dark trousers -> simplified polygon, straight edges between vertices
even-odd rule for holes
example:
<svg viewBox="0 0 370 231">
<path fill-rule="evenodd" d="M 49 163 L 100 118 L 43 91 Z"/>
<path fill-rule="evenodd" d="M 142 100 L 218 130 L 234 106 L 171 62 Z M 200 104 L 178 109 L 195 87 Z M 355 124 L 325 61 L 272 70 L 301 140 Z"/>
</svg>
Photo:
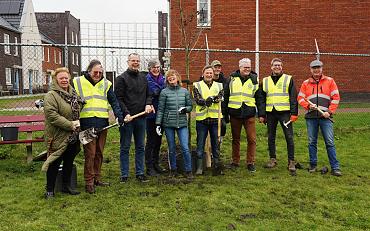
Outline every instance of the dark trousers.
<svg viewBox="0 0 370 231">
<path fill-rule="evenodd" d="M 246 156 L 247 154 L 246 164 L 254 164 L 255 160 L 256 152 L 256 134 L 255 121 L 255 117 L 245 118 L 247 119 L 242 119 L 231 116 L 230 117 L 231 128 L 232 136 L 232 162 L 235 164 L 239 165 L 240 161 L 240 144 L 241 130 L 243 126 L 247 136 L 247 151 Z"/>
<path fill-rule="evenodd" d="M 146 132 L 147 138 L 146 136 L 145 156 L 145 161 L 147 170 L 153 168 L 154 165 L 158 165 L 159 163 L 159 156 L 160 148 L 162 141 L 162 136 L 158 136 L 156 132 L 156 128 L 155 119 L 147 119 L 146 122 Z"/>
<path fill-rule="evenodd" d="M 101 170 L 103 158 L 103 152 L 106 141 L 107 134 L 107 130 L 104 130 L 99 133 L 97 138 L 93 139 L 94 140 L 84 146 L 84 153 L 85 157 L 84 172 L 85 184 L 88 185 L 93 185 L 95 180 L 96 181 L 100 181 L 101 179 Z"/>
<path fill-rule="evenodd" d="M 203 159 L 206 140 L 209 132 L 210 136 L 212 153 L 212 158 L 215 159 L 219 159 L 218 140 L 218 133 L 217 135 L 218 129 L 218 124 L 216 123 L 210 124 L 206 124 L 199 121 L 196 121 L 197 141 L 197 148 L 196 150 L 198 159 Z"/>
<path fill-rule="evenodd" d="M 292 123 L 289 124 L 287 129 L 283 124 L 284 122 L 288 122 L 290 119 L 290 112 L 267 112 L 267 122 L 268 136 L 268 140 L 269 154 L 270 158 L 276 158 L 276 146 L 275 142 L 276 138 L 276 131 L 278 122 L 280 122 L 280 124 L 282 128 L 284 133 L 287 146 L 288 154 L 288 160 L 294 160 L 294 147 L 293 132 L 293 128 Z"/>
<path fill-rule="evenodd" d="M 69 144 L 65 152 L 57 159 L 51 163 L 48 169 L 46 174 L 47 180 L 46 190 L 49 192 L 53 192 L 54 190 L 59 167 L 62 161 L 63 161 L 62 173 L 62 181 L 64 185 L 69 185 L 70 183 L 73 165 L 74 160 L 80 149 L 79 147 L 80 143 L 78 142 L 73 144 Z"/>
</svg>

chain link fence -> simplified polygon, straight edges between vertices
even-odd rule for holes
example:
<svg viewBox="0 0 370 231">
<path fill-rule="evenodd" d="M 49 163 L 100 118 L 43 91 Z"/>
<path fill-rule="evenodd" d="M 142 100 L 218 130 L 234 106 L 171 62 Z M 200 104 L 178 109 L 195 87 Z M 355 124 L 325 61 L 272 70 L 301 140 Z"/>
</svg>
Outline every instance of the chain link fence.
<svg viewBox="0 0 370 231">
<path fill-rule="evenodd" d="M 70 69 L 73 77 L 78 76 L 84 71 L 91 58 L 105 61 L 105 76 L 114 83 L 114 78 L 127 69 L 127 57 L 129 53 L 135 52 L 141 55 L 142 70 L 147 72 L 146 63 L 151 58 L 158 58 L 159 51 L 166 50 L 167 57 L 163 57 L 165 70 L 169 66 L 178 70 L 182 76 L 183 80 L 187 78 L 185 71 L 185 56 L 184 49 L 178 48 L 167 49 L 163 48 L 115 47 L 64 45 L 45 45 L 7 44 L 1 43 L 0 48 L 0 115 L 30 114 L 42 114 L 43 110 L 35 106 L 35 100 L 43 98 L 44 94 L 49 90 L 52 71 L 59 67 L 66 66 Z M 349 119 L 356 119 L 352 126 L 359 128 L 369 128 L 370 97 L 370 54 L 356 54 L 322 53 L 320 58 L 324 63 L 324 74 L 332 77 L 336 80 L 341 96 L 341 102 L 338 111 L 336 127 L 347 126 Z M 272 58 L 277 57 L 283 59 L 284 71 L 292 75 L 298 91 L 302 82 L 310 76 L 308 64 L 315 58 L 315 53 L 308 52 L 259 51 L 259 64 L 256 68 L 261 79 L 270 74 L 270 63 Z M 207 60 L 211 61 L 215 59 L 222 61 L 223 72 L 227 76 L 233 71 L 238 69 L 238 60 L 245 57 L 250 58 L 255 64 L 255 52 L 239 50 L 214 50 L 194 49 L 190 57 L 190 83 L 189 88 L 191 88 L 191 82 L 199 79 L 201 71 Z M 90 49 L 98 50 L 96 58 L 83 52 Z M 348 119 L 341 119 L 343 116 Z"/>
</svg>

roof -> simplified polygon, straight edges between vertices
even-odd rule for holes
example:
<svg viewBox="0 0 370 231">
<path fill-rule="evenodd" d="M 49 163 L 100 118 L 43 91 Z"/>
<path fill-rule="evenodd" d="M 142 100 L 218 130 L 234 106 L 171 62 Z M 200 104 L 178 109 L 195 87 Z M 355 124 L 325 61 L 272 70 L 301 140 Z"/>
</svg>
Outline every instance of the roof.
<svg viewBox="0 0 370 231">
<path fill-rule="evenodd" d="M 22 13 L 25 1 L 26 0 L 0 0 L 0 16 L 4 19 L 10 24 L 17 29 L 19 29 L 20 21 L 21 21 Z"/>
<path fill-rule="evenodd" d="M 0 17 L 0 27 L 4 27 L 3 28 L 19 33 L 21 32 L 18 30 L 5 20 L 4 18 Z"/>
<path fill-rule="evenodd" d="M 56 42 L 54 41 L 46 35 L 41 32 L 39 32 L 41 39 L 42 42 L 49 44 L 56 44 Z"/>
</svg>

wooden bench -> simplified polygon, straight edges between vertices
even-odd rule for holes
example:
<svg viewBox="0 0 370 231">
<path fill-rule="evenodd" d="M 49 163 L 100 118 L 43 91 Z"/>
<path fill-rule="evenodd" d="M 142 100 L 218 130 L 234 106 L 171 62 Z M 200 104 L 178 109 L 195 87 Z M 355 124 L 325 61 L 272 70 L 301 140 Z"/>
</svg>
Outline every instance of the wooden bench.
<svg viewBox="0 0 370 231">
<path fill-rule="evenodd" d="M 44 131 L 45 127 L 44 123 L 45 119 L 44 115 L 12 115 L 10 116 L 0 116 L 0 127 L 18 127 L 18 132 L 27 132 L 26 139 L 21 139 L 6 141 L 1 140 L 0 145 L 11 144 L 22 144 L 22 143 L 26 144 L 27 156 L 27 162 L 29 163 L 33 160 L 32 153 L 32 143 L 37 142 L 44 142 L 44 136 L 40 137 L 33 137 L 33 132 L 40 131 Z"/>
</svg>

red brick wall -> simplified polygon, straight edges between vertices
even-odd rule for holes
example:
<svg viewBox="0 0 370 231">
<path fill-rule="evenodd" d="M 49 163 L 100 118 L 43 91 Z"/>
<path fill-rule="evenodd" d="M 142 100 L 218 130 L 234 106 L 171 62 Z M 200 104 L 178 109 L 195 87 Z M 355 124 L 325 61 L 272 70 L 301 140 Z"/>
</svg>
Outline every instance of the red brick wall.
<svg viewBox="0 0 370 231">
<path fill-rule="evenodd" d="M 320 52 L 355 53 L 364 53 L 370 54 L 370 22 L 369 18 L 370 6 L 370 1 L 335 1 L 304 0 L 300 1 L 260 1 L 260 51 L 300 51 L 315 52 L 314 38 L 318 40 Z M 203 30 L 203 34 L 207 33 L 210 49 L 225 49 L 234 50 L 238 48 L 244 50 L 255 50 L 255 1 L 246 1 L 236 0 L 232 1 L 212 0 L 212 24 L 210 29 Z M 341 91 L 350 92 L 370 92 L 370 72 L 369 57 L 350 57 L 321 55 L 321 59 L 324 63 L 324 74 L 334 77 Z M 310 74 L 308 64 L 316 57 L 312 55 L 302 55 L 260 54 L 260 78 L 270 74 L 270 62 L 273 57 L 283 58 L 285 72 L 292 74 L 298 87 L 304 79 L 308 78 Z M 210 54 L 210 60 L 217 59 L 223 63 L 223 71 L 226 75 L 238 68 L 238 60 L 245 57 L 251 58 L 253 67 L 255 54 L 225 53 L 218 52 Z M 176 0 L 172 0 L 170 12 L 170 31 L 171 47 L 181 47 L 180 41 L 181 35 L 178 28 L 179 16 L 178 10 L 175 6 Z M 196 80 L 201 74 L 201 70 L 205 63 L 205 52 L 193 52 L 191 66 L 191 80 Z M 184 55 L 179 52 L 172 52 L 171 67 L 177 69 L 185 78 Z M 196 6 L 196 1 L 183 1 L 185 11 L 195 12 Z M 198 40 L 197 48 L 205 48 L 204 34 Z M 194 18 L 192 28 L 196 28 Z"/>
</svg>

